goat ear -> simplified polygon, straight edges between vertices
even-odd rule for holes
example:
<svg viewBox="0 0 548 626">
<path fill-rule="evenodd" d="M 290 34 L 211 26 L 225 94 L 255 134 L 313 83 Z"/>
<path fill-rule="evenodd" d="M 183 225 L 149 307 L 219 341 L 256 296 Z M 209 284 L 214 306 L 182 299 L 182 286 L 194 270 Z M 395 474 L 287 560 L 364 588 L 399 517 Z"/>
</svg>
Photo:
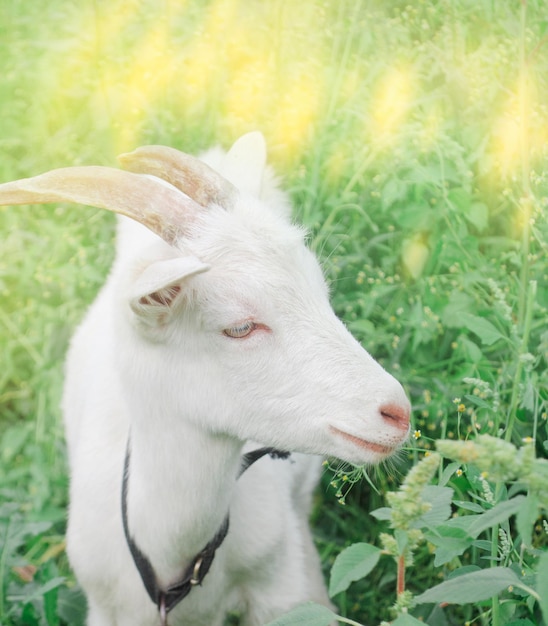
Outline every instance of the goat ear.
<svg viewBox="0 0 548 626">
<path fill-rule="evenodd" d="M 155 262 L 147 266 L 133 284 L 129 296 L 130 307 L 140 320 L 149 326 L 158 326 L 166 323 L 172 310 L 174 303 L 182 293 L 184 281 L 194 275 L 207 271 L 211 268 L 195 257 L 180 257 Z"/>
<path fill-rule="evenodd" d="M 260 197 L 264 171 L 266 166 L 266 143 L 262 133 L 255 131 L 242 136 L 234 143 L 226 155 L 221 165 L 220 170 L 223 176 L 241 190 L 247 192 L 256 197 Z"/>
</svg>

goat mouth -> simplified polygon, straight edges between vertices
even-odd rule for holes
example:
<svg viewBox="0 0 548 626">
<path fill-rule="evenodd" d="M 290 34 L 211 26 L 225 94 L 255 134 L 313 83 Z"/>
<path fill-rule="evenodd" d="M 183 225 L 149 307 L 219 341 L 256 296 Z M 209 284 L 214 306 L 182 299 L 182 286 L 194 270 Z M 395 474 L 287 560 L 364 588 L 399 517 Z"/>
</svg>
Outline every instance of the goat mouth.
<svg viewBox="0 0 548 626">
<path fill-rule="evenodd" d="M 367 450 L 383 456 L 390 456 L 394 451 L 396 447 L 383 445 L 366 440 L 350 434 L 333 426 L 329 426 L 330 430 L 337 435 L 341 436 L 347 440 L 360 447 Z"/>
</svg>

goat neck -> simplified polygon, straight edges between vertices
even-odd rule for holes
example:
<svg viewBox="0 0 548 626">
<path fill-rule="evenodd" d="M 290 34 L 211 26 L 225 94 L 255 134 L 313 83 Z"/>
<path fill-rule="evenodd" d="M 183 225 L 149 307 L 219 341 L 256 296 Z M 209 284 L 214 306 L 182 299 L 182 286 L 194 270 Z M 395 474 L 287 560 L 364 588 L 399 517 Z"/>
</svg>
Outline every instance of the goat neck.
<svg viewBox="0 0 548 626">
<path fill-rule="evenodd" d="M 130 532 L 139 547 L 152 563 L 160 584 L 166 586 L 178 579 L 190 561 L 215 535 L 227 513 L 240 466 L 242 443 L 234 439 L 208 434 L 175 417 L 168 425 L 163 414 L 164 423 L 161 428 L 144 412 L 134 413 L 130 437 L 131 459 L 127 501 Z"/>
</svg>

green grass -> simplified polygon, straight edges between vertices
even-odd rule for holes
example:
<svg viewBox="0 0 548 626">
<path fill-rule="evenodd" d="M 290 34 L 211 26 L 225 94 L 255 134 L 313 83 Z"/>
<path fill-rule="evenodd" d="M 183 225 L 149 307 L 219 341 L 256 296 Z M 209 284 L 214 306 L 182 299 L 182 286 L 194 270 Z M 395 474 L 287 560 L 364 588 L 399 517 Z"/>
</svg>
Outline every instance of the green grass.
<svg viewBox="0 0 548 626">
<path fill-rule="evenodd" d="M 397 618 L 405 626 L 404 595 L 395 614 L 397 562 L 407 558 L 406 590 L 416 597 L 469 567 L 485 571 L 492 565 L 513 569 L 530 591 L 492 591 L 482 582 L 488 599 L 459 605 L 418 604 L 408 610 L 432 626 L 467 623 L 498 626 L 548 623 L 545 596 L 535 599 L 548 543 L 546 500 L 526 465 L 542 470 L 548 454 L 548 222 L 548 22 L 544 0 L 491 0 L 288 2 L 114 0 L 110 1 L 1 0 L 0 15 L 0 181 L 9 180 L 72 164 L 115 164 L 115 155 L 146 143 L 162 143 L 196 153 L 214 143 L 229 144 L 248 129 L 265 132 L 273 163 L 294 200 L 296 218 L 310 229 L 310 244 L 321 258 L 330 281 L 335 309 L 364 346 L 403 382 L 413 402 L 413 437 L 406 456 L 365 480 L 355 483 L 352 473 L 326 471 L 313 524 L 327 572 L 343 548 L 360 541 L 386 550 L 373 569 L 334 597 L 344 618 L 371 625 Z M 63 553 L 67 476 L 59 403 L 63 358 L 70 335 L 103 281 L 112 258 L 113 217 L 91 209 L 49 206 L 0 208 L 2 255 L 0 259 L 0 343 L 4 357 L 0 377 L 0 623 L 4 626 L 81 624 L 83 603 Z M 440 440 L 472 442 L 486 456 L 480 434 L 514 446 L 500 453 L 513 474 L 440 444 L 445 458 L 428 478 L 431 488 L 451 487 L 451 514 L 461 517 L 491 513 L 493 522 L 477 535 L 467 527 L 460 538 L 466 548 L 445 560 L 439 553 L 448 549 L 446 519 L 429 526 L 420 517 L 398 518 L 397 504 L 385 498 Z M 528 493 L 521 516 L 497 514 L 497 506 L 514 507 L 518 495 Z M 369 512 L 389 505 L 391 512 L 378 519 Z M 423 537 L 409 539 L 412 523 Z"/>
</svg>

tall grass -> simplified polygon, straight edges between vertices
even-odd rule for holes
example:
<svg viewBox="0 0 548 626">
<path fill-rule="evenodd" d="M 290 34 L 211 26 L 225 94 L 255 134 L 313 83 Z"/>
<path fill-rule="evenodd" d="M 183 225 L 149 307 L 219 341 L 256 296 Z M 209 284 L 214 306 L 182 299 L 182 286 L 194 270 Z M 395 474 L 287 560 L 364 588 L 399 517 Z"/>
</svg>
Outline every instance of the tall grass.
<svg viewBox="0 0 548 626">
<path fill-rule="evenodd" d="M 461 537 L 466 547 L 440 564 L 440 528 L 420 528 L 424 536 L 408 553 L 406 592 L 419 595 L 466 566 L 478 569 L 504 564 L 534 579 L 547 544 L 545 503 L 516 459 L 525 445 L 542 461 L 547 456 L 548 348 L 548 226 L 548 24 L 543 0 L 490 0 L 289 2 L 108 0 L 2 0 L 0 6 L 0 180 L 11 180 L 69 164 L 115 164 L 115 155 L 145 143 L 162 143 L 195 152 L 217 142 L 226 145 L 243 132 L 259 128 L 266 135 L 272 161 L 293 196 L 296 218 L 310 229 L 310 246 L 322 257 L 336 310 L 365 347 L 405 384 L 414 405 L 413 437 L 406 458 L 358 483 L 351 469 L 325 472 L 315 527 L 327 573 L 342 548 L 359 541 L 390 551 L 378 535 L 407 536 L 388 513 L 374 518 L 370 512 L 386 505 L 384 496 L 442 440 L 486 446 L 481 434 L 517 447 L 504 449 L 515 474 L 502 474 L 446 448 L 429 486 L 452 488 L 450 512 L 463 517 L 509 501 L 520 490 L 535 495 L 541 508 L 529 504 L 530 537 L 509 512 L 475 537 Z M 66 205 L 0 209 L 3 254 L 0 260 L 0 341 L 4 358 L 0 376 L 0 624 L 81 624 L 83 605 L 63 553 L 67 476 L 59 405 L 63 357 L 71 333 L 105 277 L 112 258 L 113 218 L 91 209 Z M 382 556 L 373 571 L 334 596 L 343 617 L 370 624 L 413 613 L 432 624 L 540 624 L 543 618 L 535 595 L 492 592 L 487 600 L 440 609 L 438 601 L 403 608 L 397 592 L 402 553 Z"/>
</svg>

